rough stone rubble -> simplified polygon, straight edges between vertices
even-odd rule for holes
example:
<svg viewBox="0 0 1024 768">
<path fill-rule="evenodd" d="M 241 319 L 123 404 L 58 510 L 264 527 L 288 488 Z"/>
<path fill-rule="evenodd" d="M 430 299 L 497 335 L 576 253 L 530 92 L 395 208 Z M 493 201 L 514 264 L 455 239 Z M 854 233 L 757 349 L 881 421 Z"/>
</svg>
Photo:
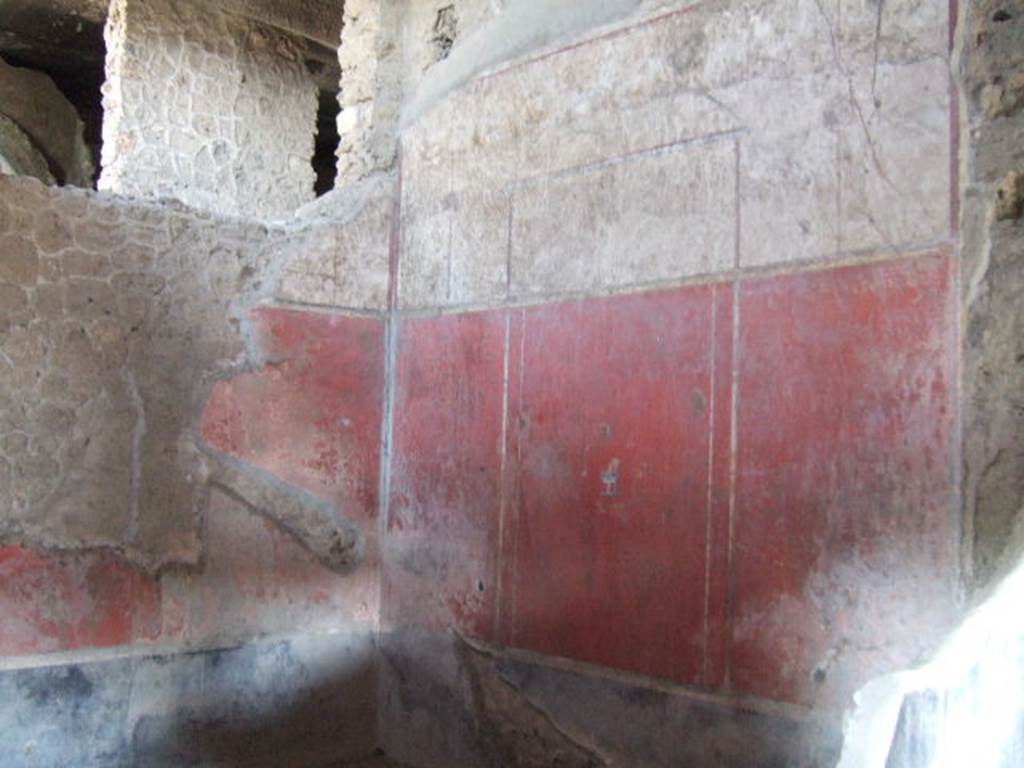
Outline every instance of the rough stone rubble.
<svg viewBox="0 0 1024 768">
<path fill-rule="evenodd" d="M 104 86 L 103 168 L 99 188 L 125 195 L 175 198 L 201 210 L 260 219 L 286 219 L 301 205 L 313 199 L 314 172 L 311 165 L 317 109 L 317 85 L 305 64 L 305 42 L 272 28 L 192 3 L 175 3 L 168 0 L 116 0 L 111 6 L 105 33 L 107 44 L 107 80 Z"/>
</svg>

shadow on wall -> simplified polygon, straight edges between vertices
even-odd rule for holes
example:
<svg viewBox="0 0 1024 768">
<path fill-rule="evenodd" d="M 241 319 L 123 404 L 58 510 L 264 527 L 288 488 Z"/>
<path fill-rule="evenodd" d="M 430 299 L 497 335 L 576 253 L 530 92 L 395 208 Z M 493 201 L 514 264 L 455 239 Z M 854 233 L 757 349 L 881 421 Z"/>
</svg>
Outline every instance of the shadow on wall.
<svg viewBox="0 0 1024 768">
<path fill-rule="evenodd" d="M 170 679 L 175 690 L 163 711 L 155 711 L 132 722 L 130 751 L 133 766 L 215 765 L 220 766 L 277 766 L 292 757 L 295 765 L 326 765 L 338 759 L 340 745 L 350 754 L 367 753 L 375 747 L 374 722 L 375 669 L 368 653 L 355 663 L 346 661 L 320 669 L 303 661 L 287 643 L 256 650 L 247 648 L 199 655 L 181 660 L 153 661 L 150 684 L 158 691 L 163 680 Z"/>
<path fill-rule="evenodd" d="M 370 635 L 338 635 L 251 645 L 235 649 L 0 672 L 0 694 L 5 704 L 0 713 L 4 738 L 0 744 L 0 763 L 11 768 L 68 765 L 99 765 L 166 766 L 199 765 L 235 767 L 337 765 L 339 760 L 371 754 L 376 745 L 376 667 Z"/>
<path fill-rule="evenodd" d="M 850 715 L 840 768 L 952 768 L 969 765 L 978 768 L 1011 768 L 1024 764 L 1024 611 L 1024 591 L 1024 523 L 1016 532 L 1016 545 L 1008 548 L 1021 557 L 1005 578 L 988 591 L 928 663 L 919 668 L 880 677 L 866 685 L 855 695 L 856 710 Z"/>
<path fill-rule="evenodd" d="M 19 60 L 6 54 L 0 60 L 0 174 L 31 176 L 45 183 L 89 187 L 94 186 L 95 176 L 94 147 L 86 141 L 95 135 L 96 124 L 87 125 L 81 120 L 76 107 L 46 72 L 18 65 Z M 90 86 L 75 84 L 73 75 L 63 78 L 63 87 L 87 92 Z M 90 107 L 87 97 L 79 100 L 79 106 Z M 80 72 L 83 81 L 88 83 L 89 75 Z M 99 94 L 97 85 L 95 92 L 97 99 Z M 96 116 L 86 114 L 95 121 Z"/>
<path fill-rule="evenodd" d="M 653 684 L 648 681 L 548 658 L 504 650 L 457 635 L 401 628 L 383 634 L 380 640 L 382 687 L 387 693 L 382 703 L 382 741 L 389 753 L 424 766 L 497 766 L 587 768 L 614 766 L 713 766 L 717 768 L 835 766 L 841 741 L 838 725 L 832 719 L 789 710 L 751 707 L 741 702 Z"/>
</svg>

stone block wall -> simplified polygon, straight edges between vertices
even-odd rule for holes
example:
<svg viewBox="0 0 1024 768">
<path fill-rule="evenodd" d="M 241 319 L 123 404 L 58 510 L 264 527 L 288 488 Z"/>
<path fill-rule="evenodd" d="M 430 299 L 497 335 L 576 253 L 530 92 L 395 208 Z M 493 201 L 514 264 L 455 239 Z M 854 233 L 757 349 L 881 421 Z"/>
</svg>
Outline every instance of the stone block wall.
<svg viewBox="0 0 1024 768">
<path fill-rule="evenodd" d="M 175 198 L 202 210 L 261 219 L 285 218 L 314 197 L 312 164 L 317 108 L 317 85 L 304 63 L 304 42 L 285 33 L 197 3 L 177 3 L 166 0 L 119 0 L 111 5 L 107 26 L 107 81 L 104 87 L 103 171 L 99 183 L 100 189 L 133 196 Z"/>
</svg>

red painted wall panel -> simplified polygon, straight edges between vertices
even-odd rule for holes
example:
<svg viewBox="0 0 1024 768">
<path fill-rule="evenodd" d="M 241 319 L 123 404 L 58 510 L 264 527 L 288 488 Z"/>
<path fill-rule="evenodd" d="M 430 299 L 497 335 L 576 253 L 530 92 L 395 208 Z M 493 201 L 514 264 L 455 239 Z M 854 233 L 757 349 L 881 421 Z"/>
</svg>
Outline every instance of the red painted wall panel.
<svg viewBox="0 0 1024 768">
<path fill-rule="evenodd" d="M 940 255 L 744 282 L 740 289 L 740 330 L 732 681 L 737 690 L 788 701 L 845 704 L 848 695 L 871 675 L 912 659 L 916 647 L 924 653 L 953 618 L 956 568 L 956 532 L 953 525 L 955 378 L 956 332 L 951 258 Z"/>
<path fill-rule="evenodd" d="M 528 649 L 687 682 L 701 680 L 705 639 L 706 540 L 711 422 L 713 289 L 702 287 L 527 309 L 509 377 L 518 380 L 510 425 L 515 431 L 518 483 L 513 517 L 516 537 L 512 582 L 504 591 L 504 609 L 513 617 L 508 642 Z"/>
<path fill-rule="evenodd" d="M 952 260 L 945 254 L 892 262 L 512 310 L 403 321 L 398 352 L 385 612 L 389 623 L 458 630 L 520 648 L 696 685 L 806 704 L 838 706 L 871 675 L 909 664 L 941 636 L 956 614 L 955 441 L 956 312 Z"/>
<path fill-rule="evenodd" d="M 434 629 L 452 626 L 477 637 L 491 639 L 494 634 L 499 514 L 501 490 L 506 313 L 496 312 L 403 321 L 399 330 L 393 433 L 393 460 L 388 524 L 389 538 L 388 564 L 385 577 L 385 620 Z"/>
<path fill-rule="evenodd" d="M 99 553 L 45 554 L 16 546 L 0 547 L 0 655 L 34 654 L 89 648 L 100 648 L 156 639 L 161 630 L 161 604 L 159 587 L 154 581 L 136 569 L 108 555 Z"/>
<path fill-rule="evenodd" d="M 368 524 L 376 518 L 379 481 L 380 443 L 384 377 L 383 322 L 377 319 L 261 307 L 252 313 L 253 323 L 267 361 L 266 368 L 219 383 L 212 392 L 202 419 L 202 434 L 211 446 L 251 463 L 334 504 L 342 515 Z"/>
</svg>

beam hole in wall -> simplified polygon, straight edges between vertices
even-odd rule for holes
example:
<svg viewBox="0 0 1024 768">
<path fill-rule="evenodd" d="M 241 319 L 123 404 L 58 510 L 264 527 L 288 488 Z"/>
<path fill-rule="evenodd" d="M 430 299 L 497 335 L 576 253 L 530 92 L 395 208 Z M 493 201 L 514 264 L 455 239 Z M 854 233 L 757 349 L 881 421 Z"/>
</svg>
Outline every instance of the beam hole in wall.
<svg viewBox="0 0 1024 768">
<path fill-rule="evenodd" d="M 440 62 L 448 57 L 458 34 L 458 18 L 453 5 L 448 5 L 438 9 L 433 29 L 431 43 L 434 48 L 434 62 Z"/>
<path fill-rule="evenodd" d="M 314 153 L 312 162 L 316 177 L 314 188 L 316 195 L 320 197 L 334 188 L 337 172 L 337 160 L 336 155 L 340 140 L 337 124 L 337 119 L 340 112 L 338 93 L 320 89 Z"/>
</svg>

